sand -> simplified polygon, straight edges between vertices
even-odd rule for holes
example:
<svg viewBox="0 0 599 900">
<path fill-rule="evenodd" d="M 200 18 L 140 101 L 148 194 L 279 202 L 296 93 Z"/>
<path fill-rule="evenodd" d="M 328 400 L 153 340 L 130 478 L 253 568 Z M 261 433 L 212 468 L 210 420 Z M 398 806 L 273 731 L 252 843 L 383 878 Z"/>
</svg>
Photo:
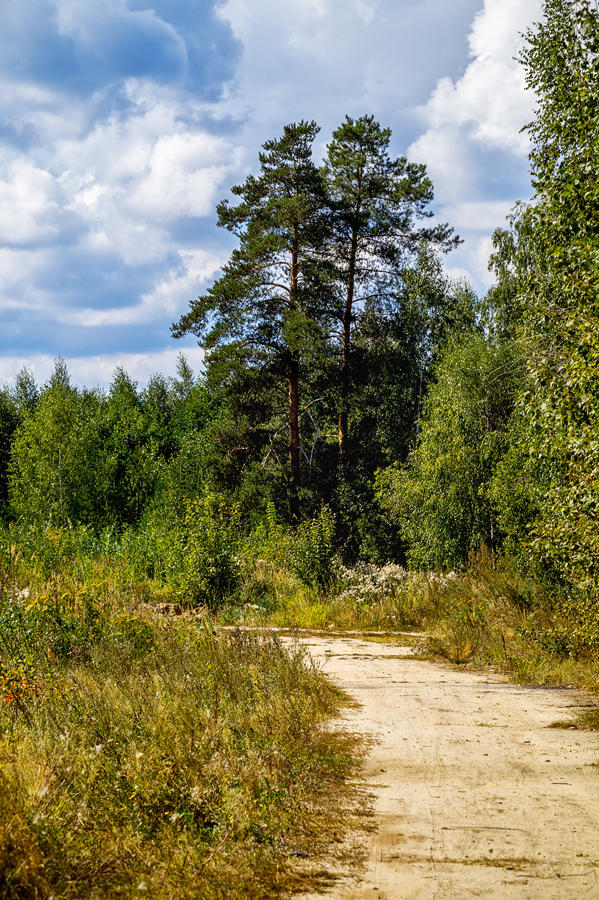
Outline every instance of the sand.
<svg viewBox="0 0 599 900">
<path fill-rule="evenodd" d="M 599 734 L 593 732 L 548 728 L 553 722 L 569 720 L 595 702 L 590 696 L 571 690 L 517 686 L 496 675 L 419 659 L 411 648 L 347 638 L 318 636 L 301 638 L 323 669 L 361 705 L 346 715 L 344 725 L 374 739 L 363 768 L 364 782 L 373 795 L 374 830 L 364 835 L 367 858 L 362 872 L 349 872 L 328 890 L 327 897 L 361 900 L 365 898 L 469 898 L 473 897 L 566 898 L 599 898 Z"/>
</svg>

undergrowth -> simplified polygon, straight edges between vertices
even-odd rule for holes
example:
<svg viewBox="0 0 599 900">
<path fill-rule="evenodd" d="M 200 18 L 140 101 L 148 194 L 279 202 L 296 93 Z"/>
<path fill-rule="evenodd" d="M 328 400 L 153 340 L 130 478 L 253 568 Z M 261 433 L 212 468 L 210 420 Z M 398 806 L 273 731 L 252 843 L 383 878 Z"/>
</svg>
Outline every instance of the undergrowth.
<svg viewBox="0 0 599 900">
<path fill-rule="evenodd" d="M 290 534 L 271 516 L 247 538 L 235 532 L 235 513 L 207 494 L 201 505 L 187 506 L 177 551 L 152 547 L 151 532 L 93 535 L 85 529 L 3 530 L 0 535 L 0 699 L 0 895 L 8 898 L 148 896 L 165 897 L 264 897 L 281 895 L 318 884 L 319 860 L 357 820 L 357 792 L 346 780 L 355 763 L 357 746 L 353 737 L 323 727 L 344 701 L 298 649 L 285 650 L 274 636 L 219 628 L 224 624 L 421 633 L 421 649 L 456 664 L 488 665 L 523 683 L 575 684 L 599 691 L 598 618 L 594 602 L 561 597 L 484 554 L 472 559 L 467 573 L 414 573 L 396 565 L 343 567 L 332 552 L 332 521 L 326 508 L 304 529 Z M 295 854 L 310 854 L 315 866 L 298 866 Z M 176 618 L 155 615 L 165 604 Z M 190 615 L 196 603 L 202 603 L 203 616 Z M 160 570 L 159 560 L 176 560 Z"/>
<path fill-rule="evenodd" d="M 199 603 L 212 622 L 222 625 L 264 625 L 288 628 L 422 632 L 426 650 L 454 663 L 489 665 L 506 672 L 518 682 L 576 684 L 599 690 L 599 606 L 595 598 L 564 595 L 518 573 L 506 560 L 494 560 L 484 551 L 472 557 L 466 573 L 416 573 L 397 565 L 344 567 L 334 554 L 332 537 L 333 521 L 327 507 L 295 534 L 279 523 L 270 506 L 265 519 L 248 535 L 239 534 L 236 510 L 207 492 L 200 503 L 185 506 L 182 531 L 164 532 L 154 525 L 117 535 L 110 531 L 94 536 L 86 529 L 30 529 L 14 526 L 0 530 L 0 564 L 39 597 L 49 590 L 56 596 L 78 596 L 83 609 L 86 591 L 99 599 L 110 597 L 124 607 L 144 610 L 162 604 L 178 604 L 183 611 Z"/>
<path fill-rule="evenodd" d="M 596 603 L 566 598 L 513 570 L 506 560 L 494 562 L 485 553 L 473 558 L 466 573 L 414 573 L 395 565 L 380 567 L 364 565 L 351 569 L 338 566 L 336 583 L 325 595 L 305 588 L 279 569 L 263 565 L 257 578 L 271 587 L 262 589 L 263 594 L 270 596 L 270 605 L 257 603 L 227 610 L 228 618 L 257 623 L 264 622 L 277 626 L 316 629 L 405 631 L 421 632 L 422 650 L 454 663 L 490 666 L 509 675 L 518 682 L 544 684 L 575 684 L 599 692 L 599 611 Z"/>
<path fill-rule="evenodd" d="M 356 763 L 356 739 L 321 726 L 342 706 L 343 699 L 296 646 L 287 650 L 276 638 L 234 631 L 216 633 L 205 624 L 146 616 L 123 605 L 119 590 L 109 583 L 77 584 L 72 575 L 22 587 L 7 577 L 0 603 L 0 896 L 8 898 L 149 896 L 160 897 L 279 897 L 311 883 L 309 872 L 299 872 L 292 854 L 300 852 L 316 858 L 353 820 L 354 791 L 345 781 Z"/>
</svg>

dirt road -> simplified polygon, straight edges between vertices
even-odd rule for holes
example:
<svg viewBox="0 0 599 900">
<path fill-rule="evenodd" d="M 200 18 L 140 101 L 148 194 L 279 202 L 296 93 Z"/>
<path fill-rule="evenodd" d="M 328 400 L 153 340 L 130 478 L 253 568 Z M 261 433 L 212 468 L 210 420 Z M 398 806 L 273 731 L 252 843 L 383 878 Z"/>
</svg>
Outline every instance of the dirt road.
<svg viewBox="0 0 599 900">
<path fill-rule="evenodd" d="M 504 898 L 599 898 L 599 741 L 597 733 L 549 728 L 550 723 L 572 719 L 591 700 L 584 695 L 570 690 L 516 687 L 493 675 L 458 669 L 416 658 L 410 648 L 335 637 L 306 637 L 310 653 L 323 664 L 326 672 L 362 705 L 347 715 L 348 727 L 375 738 L 363 775 L 373 795 L 376 829 L 368 836 L 367 861 L 361 880 L 350 878 L 335 884 L 328 896 L 348 900 L 367 898 Z"/>
</svg>

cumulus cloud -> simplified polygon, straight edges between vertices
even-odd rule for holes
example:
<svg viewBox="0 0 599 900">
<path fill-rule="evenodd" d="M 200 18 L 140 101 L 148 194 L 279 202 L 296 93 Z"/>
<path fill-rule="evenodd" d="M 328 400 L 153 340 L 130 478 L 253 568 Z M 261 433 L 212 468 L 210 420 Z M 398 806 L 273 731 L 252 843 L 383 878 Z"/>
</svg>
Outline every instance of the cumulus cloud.
<svg viewBox="0 0 599 900">
<path fill-rule="evenodd" d="M 218 196 L 223 191 L 225 179 L 232 169 L 232 164 L 235 154 L 230 144 L 221 138 L 203 133 L 175 133 L 159 138 L 153 147 L 145 171 L 130 198 L 130 206 L 142 216 L 161 221 L 178 218 L 182 216 L 203 217 L 212 214 Z"/>
<path fill-rule="evenodd" d="M 259 146 L 289 121 L 314 117 L 323 127 L 319 152 L 345 114 L 373 113 L 394 131 L 394 151 L 427 163 L 435 183 L 440 215 L 457 227 L 468 242 L 448 261 L 455 272 L 471 271 L 479 288 L 483 285 L 490 232 L 526 188 L 525 139 L 517 133 L 531 110 L 513 57 L 519 34 L 536 15 L 540 0 L 410 0 L 208 0 L 87 0 L 23 0 L 0 7 L 0 344 L 8 355 L 0 374 L 18 369 L 14 350 L 50 371 L 55 354 L 71 359 L 81 377 L 120 358 L 148 373 L 148 353 L 157 365 L 169 340 L 169 325 L 214 278 L 230 250 L 229 238 L 215 229 L 214 204 L 256 167 Z M 99 362 L 84 366 L 87 353 Z"/>
<path fill-rule="evenodd" d="M 173 319 L 193 296 L 199 286 L 205 286 L 215 275 L 225 261 L 225 257 L 200 250 L 180 255 L 180 265 L 169 272 L 150 291 L 142 296 L 140 302 L 130 306 L 121 306 L 111 309 L 87 309 L 63 312 L 61 319 L 66 324 L 77 325 L 87 328 L 95 328 L 99 326 L 117 326 L 142 324 L 167 316 Z"/>
<path fill-rule="evenodd" d="M 105 78 L 146 77 L 156 74 L 161 80 L 184 77 L 187 70 L 187 57 L 185 41 L 173 26 L 161 19 L 152 9 L 130 10 L 124 0 L 103 0 L 102 4 L 82 3 L 78 0 L 54 0 L 56 9 L 55 17 L 58 27 L 58 35 L 72 39 L 76 46 L 77 57 L 85 54 L 85 66 L 88 76 L 94 75 L 97 68 L 99 77 Z"/>
<path fill-rule="evenodd" d="M 189 346 L 182 348 L 168 348 L 160 351 L 140 353 L 116 353 L 65 358 L 72 382 L 82 386 L 93 386 L 106 387 L 111 383 L 117 368 L 123 368 L 133 379 L 142 385 L 146 384 L 152 375 L 161 374 L 167 377 L 175 376 L 180 353 L 184 355 L 188 363 L 197 375 L 203 367 L 204 354 L 200 347 Z M 0 384 L 13 384 L 18 371 L 24 367 L 30 369 L 36 381 L 41 385 L 46 382 L 54 370 L 56 359 L 48 354 L 39 354 L 24 356 L 6 356 L 0 359 Z"/>
<path fill-rule="evenodd" d="M 484 0 L 484 5 L 474 19 L 469 36 L 470 61 L 459 78 L 444 77 L 438 81 L 428 100 L 418 111 L 424 126 L 423 132 L 409 147 L 409 157 L 426 163 L 441 203 L 440 213 L 457 228 L 465 239 L 464 246 L 452 256 L 450 264 L 460 271 L 469 271 L 478 289 L 484 290 L 491 282 L 487 267 L 491 244 L 490 233 L 505 222 L 505 218 L 515 201 L 524 197 L 529 189 L 526 160 L 529 147 L 529 136 L 521 130 L 533 117 L 534 96 L 525 89 L 524 72 L 517 59 L 526 29 L 541 16 L 541 0 Z"/>
<path fill-rule="evenodd" d="M 55 165 L 62 170 L 61 181 L 70 198 L 70 208 L 81 218 L 87 248 L 117 253 L 125 265 L 136 265 L 167 257 L 174 249 L 168 226 L 182 217 L 201 218 L 212 216 L 216 202 L 224 192 L 239 168 L 239 152 L 230 140 L 208 132 L 195 122 L 193 106 L 167 93 L 162 95 L 146 83 L 128 84 L 128 91 L 133 104 L 124 116 L 118 113 L 97 124 L 86 136 L 61 142 L 57 145 Z"/>
<path fill-rule="evenodd" d="M 522 42 L 522 34 L 541 11 L 541 0 L 485 0 L 484 7 L 475 18 L 470 34 L 469 43 L 472 60 L 461 78 L 454 80 L 447 78 L 440 79 L 423 111 L 428 131 L 419 141 L 425 141 L 429 134 L 447 126 L 462 127 L 466 129 L 468 137 L 484 145 L 498 147 L 519 155 L 526 155 L 529 145 L 528 136 L 520 130 L 532 118 L 533 96 L 525 90 L 523 70 L 516 58 Z"/>
<path fill-rule="evenodd" d="M 348 113 L 355 116 L 369 111 L 392 125 L 400 143 L 413 125 L 409 111 L 414 104 L 425 100 L 440 74 L 456 71 L 462 61 L 464 34 L 481 0 L 452 0 L 451 4 L 437 0 L 423 0 L 417 3 L 388 0 L 289 0 L 285 4 L 275 0 L 225 0 L 218 7 L 220 17 L 227 22 L 242 48 L 240 58 L 230 91 L 231 107 L 241 112 L 250 110 L 262 128 L 269 122 L 275 134 L 284 122 L 303 117 L 314 118 L 329 132 Z"/>
<path fill-rule="evenodd" d="M 171 232 L 182 220 L 199 221 L 213 217 L 214 205 L 234 178 L 240 155 L 232 141 L 205 130 L 197 103 L 145 82 L 128 81 L 122 90 L 129 100 L 125 111 L 111 111 L 108 116 L 76 134 L 60 123 L 53 144 L 39 143 L 25 153 L 8 152 L 3 166 L 0 155 L 0 244 L 4 245 L 0 267 L 8 270 L 0 285 L 0 312 L 5 321 L 9 310 L 22 310 L 10 327 L 24 341 L 35 340 L 49 314 L 54 322 L 74 326 L 63 334 L 64 344 L 55 351 L 69 353 L 76 338 L 74 327 L 140 325 L 149 323 L 162 328 L 164 342 L 168 342 L 169 326 L 224 261 L 224 255 L 187 245 L 195 238 L 179 241 Z M 20 248 L 21 252 L 9 254 L 9 247 Z M 45 328 L 45 335 L 58 332 Z M 120 332 L 129 341 L 131 333 Z"/>
<path fill-rule="evenodd" d="M 26 161 L 14 160 L 8 165 L 4 166 L 0 179 L 0 243 L 7 245 L 30 244 L 47 240 L 58 233 L 57 219 L 60 215 L 60 188 L 50 173 Z"/>
</svg>

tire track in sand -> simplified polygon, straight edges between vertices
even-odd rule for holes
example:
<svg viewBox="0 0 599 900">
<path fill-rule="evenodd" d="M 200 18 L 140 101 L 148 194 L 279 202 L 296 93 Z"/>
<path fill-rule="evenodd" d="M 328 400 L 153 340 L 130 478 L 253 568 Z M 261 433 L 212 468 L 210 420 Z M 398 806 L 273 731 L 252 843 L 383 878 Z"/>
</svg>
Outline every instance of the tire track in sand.
<svg viewBox="0 0 599 900">
<path fill-rule="evenodd" d="M 333 636 L 305 636 L 301 640 L 323 669 L 361 705 L 344 716 L 345 726 L 375 739 L 362 772 L 367 789 L 373 793 L 375 830 L 367 837 L 367 860 L 363 873 L 338 880 L 327 896 L 346 900 L 424 898 L 465 900 L 474 897 L 557 898 L 599 898 L 599 741 L 596 733 L 547 728 L 554 721 L 572 718 L 592 700 L 579 691 L 516 686 L 497 676 L 418 659 L 410 648 Z"/>
</svg>

